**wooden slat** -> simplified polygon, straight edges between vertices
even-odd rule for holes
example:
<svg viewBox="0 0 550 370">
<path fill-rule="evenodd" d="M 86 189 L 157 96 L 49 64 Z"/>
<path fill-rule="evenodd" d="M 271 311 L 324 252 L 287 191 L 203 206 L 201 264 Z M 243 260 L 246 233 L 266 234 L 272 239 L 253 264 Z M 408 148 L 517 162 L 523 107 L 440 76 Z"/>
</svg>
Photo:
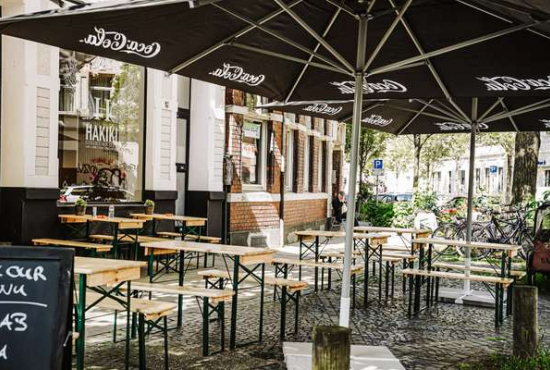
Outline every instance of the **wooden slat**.
<svg viewBox="0 0 550 370">
<path fill-rule="evenodd" d="M 56 246 L 70 247 L 88 249 L 94 249 L 98 252 L 107 252 L 112 249 L 112 245 L 98 244 L 85 242 L 66 240 L 60 239 L 38 238 L 40 239 L 33 239 L 32 241 L 34 245 L 38 245 L 45 246 L 45 245 Z"/>
<path fill-rule="evenodd" d="M 200 241 L 211 242 L 209 243 L 217 244 L 221 242 L 221 238 L 217 237 L 208 236 L 202 235 L 199 236 L 195 235 L 186 235 L 184 240 L 194 241 L 198 240 Z M 161 237 L 172 238 L 172 239 L 176 238 L 180 238 L 182 234 L 177 232 L 172 232 L 164 231 L 162 232 L 157 232 L 156 234 Z"/>
<path fill-rule="evenodd" d="M 334 231 L 312 230 L 305 230 L 301 231 L 296 231 L 295 234 L 296 235 L 303 238 L 308 238 L 321 237 L 328 238 L 341 237 L 345 237 L 346 233 L 343 231 Z M 386 240 L 390 235 L 386 233 L 360 233 L 356 232 L 353 237 L 356 239 L 379 239 Z"/>
<path fill-rule="evenodd" d="M 303 260 L 284 258 L 274 258 L 272 262 L 274 264 L 285 264 L 301 266 L 309 267 L 330 268 L 330 269 L 343 270 L 344 268 L 343 263 L 330 263 L 316 262 L 310 259 Z M 358 265 L 352 265 L 352 273 L 360 271 L 364 269 L 364 266 Z"/>
<path fill-rule="evenodd" d="M 142 235 L 138 235 L 138 242 L 141 243 L 161 241 L 162 241 L 166 240 L 163 238 L 147 236 Z M 112 235 L 94 234 L 93 235 L 89 235 L 89 238 L 95 240 L 109 241 L 113 241 L 114 237 Z M 125 242 L 133 242 L 135 241 L 135 237 L 128 235 L 126 235 L 121 238 L 118 240 Z"/>
<path fill-rule="evenodd" d="M 192 242 L 188 241 L 170 240 L 162 240 L 164 241 L 140 244 L 143 248 L 148 248 L 169 249 L 190 252 L 199 252 L 204 253 L 248 257 L 256 256 L 258 258 L 264 258 L 267 262 L 276 252 L 268 248 L 261 248 L 238 246 L 220 244 Z"/>
<path fill-rule="evenodd" d="M 264 283 L 269 285 L 278 286 L 285 286 L 297 290 L 302 289 L 308 286 L 308 282 L 302 281 L 289 279 L 270 277 L 264 277 Z M 204 270 L 197 273 L 199 276 L 203 276 L 203 278 L 216 278 L 231 279 L 230 275 L 227 271 L 219 270 Z M 246 280 L 257 281 L 251 277 Z"/>
<path fill-rule="evenodd" d="M 466 276 L 465 274 L 461 273 L 456 273 L 433 271 L 422 270 L 416 269 L 404 269 L 402 271 L 403 275 L 410 275 L 430 277 L 439 278 L 449 279 L 466 280 L 499 284 L 507 285 L 512 284 L 514 280 L 510 278 L 504 278 L 491 276 L 473 275 Z"/>
<path fill-rule="evenodd" d="M 477 242 L 473 241 L 469 243 L 465 241 L 461 240 L 442 239 L 430 238 L 419 238 L 413 240 L 413 243 L 422 244 L 428 244 L 450 246 L 452 246 L 478 248 L 498 250 L 509 251 L 516 251 L 522 247 L 518 245 L 504 244 L 493 243 Z"/>
<path fill-rule="evenodd" d="M 431 234 L 430 230 L 410 228 L 398 228 L 390 227 L 368 226 L 358 226 L 354 227 L 354 231 L 361 232 L 386 232 L 400 234 L 423 234 L 421 235 Z"/>
<path fill-rule="evenodd" d="M 136 219 L 149 220 L 160 220 L 175 221 L 180 222 L 188 226 L 204 226 L 208 220 L 207 218 L 196 217 L 190 216 L 185 216 L 169 214 L 156 214 L 150 215 L 142 213 L 134 213 L 130 215 Z"/>
<path fill-rule="evenodd" d="M 75 257 L 74 270 L 75 274 L 83 274 L 87 275 L 87 282 L 88 286 L 94 286 L 105 285 L 115 283 L 119 283 L 125 281 L 139 279 L 141 275 L 141 268 L 147 264 L 145 262 L 107 259 L 101 258 Z"/>
<path fill-rule="evenodd" d="M 500 268 L 494 268 L 486 266 L 478 266 L 472 265 L 474 266 L 470 266 L 469 270 L 475 272 L 494 274 L 500 274 Z M 432 263 L 432 267 L 436 267 L 448 269 L 463 270 L 467 270 L 467 267 L 465 265 L 455 264 L 449 263 L 437 262 L 433 264 Z M 526 272 L 517 270 L 513 270 L 509 272 L 513 276 L 521 278 L 521 277 L 525 276 Z"/>
<path fill-rule="evenodd" d="M 228 289 L 208 289 L 200 287 L 187 286 L 171 285 L 158 283 L 132 282 L 131 289 L 134 290 L 151 292 L 156 293 L 162 293 L 183 295 L 201 297 L 208 297 L 211 304 L 214 304 L 223 301 L 228 301 L 232 299 L 234 292 Z"/>
<path fill-rule="evenodd" d="M 154 320 L 167 315 L 172 311 L 178 307 L 176 303 L 145 299 L 131 298 L 130 309 L 133 312 L 144 314 L 147 320 Z M 125 307 L 121 303 L 110 297 L 106 297 L 99 302 L 95 307 L 111 310 L 124 311 Z M 86 301 L 92 303 L 96 301 L 102 297 L 102 294 L 89 292 L 86 295 Z M 121 296 L 122 301 L 127 298 Z"/>
</svg>

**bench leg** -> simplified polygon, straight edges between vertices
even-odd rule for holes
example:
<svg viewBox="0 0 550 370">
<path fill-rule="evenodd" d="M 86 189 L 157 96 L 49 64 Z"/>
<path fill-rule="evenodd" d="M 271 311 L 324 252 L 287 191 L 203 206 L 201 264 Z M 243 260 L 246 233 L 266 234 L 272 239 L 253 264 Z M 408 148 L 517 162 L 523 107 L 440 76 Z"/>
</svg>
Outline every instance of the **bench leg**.
<svg viewBox="0 0 550 370">
<path fill-rule="evenodd" d="M 404 295 L 406 292 L 407 285 L 407 281 L 405 275 L 403 275 L 402 280 L 402 289 Z M 408 268 L 408 264 L 407 260 L 403 260 L 403 269 L 407 269 Z"/>
<path fill-rule="evenodd" d="M 440 279 L 438 276 L 435 280 L 435 303 L 438 303 L 439 301 L 439 295 Z M 440 270 L 440 268 L 437 268 L 438 273 Z"/>
<path fill-rule="evenodd" d="M 184 251 L 180 251 L 180 259 L 179 257 L 180 265 L 178 271 L 179 271 L 178 278 L 178 280 L 179 286 L 183 286 L 184 282 L 185 259 L 185 253 Z M 182 327 L 183 319 L 183 295 L 178 295 L 178 305 L 177 324 L 177 328 L 181 328 Z"/>
<path fill-rule="evenodd" d="M 164 364 L 165 370 L 169 370 L 169 364 L 168 345 L 168 328 L 167 317 L 166 314 L 163 318 L 163 322 L 164 328 L 163 332 L 164 340 Z"/>
<path fill-rule="evenodd" d="M 218 303 L 218 316 L 220 324 L 220 345 L 221 351 L 225 351 L 225 303 L 226 302 L 222 301 Z"/>
<path fill-rule="evenodd" d="M 131 339 L 135 339 L 136 337 L 136 329 L 137 313 L 133 311 L 131 319 L 132 320 L 131 327 Z"/>
<path fill-rule="evenodd" d="M 413 275 L 409 275 L 409 290 L 408 309 L 408 317 L 410 318 L 412 315 L 413 297 Z"/>
<path fill-rule="evenodd" d="M 328 283 L 327 289 L 330 291 L 331 289 L 332 273 L 332 269 L 330 268 L 329 268 L 328 269 L 327 277 Z M 329 263 L 333 262 L 332 261 L 332 257 L 329 257 Z"/>
<path fill-rule="evenodd" d="M 385 281 L 385 298 L 387 301 L 389 294 L 389 279 L 390 265 L 389 261 L 386 262 Z"/>
<path fill-rule="evenodd" d="M 320 290 L 323 291 L 324 289 L 324 276 L 325 270 L 323 266 L 321 269 L 321 281 Z"/>
<path fill-rule="evenodd" d="M 395 288 L 395 264 L 392 264 L 391 271 L 392 276 L 391 277 L 391 296 L 392 300 L 394 298 Z"/>
<path fill-rule="evenodd" d="M 299 291 L 298 291 L 294 294 L 296 295 L 295 302 L 295 327 L 294 331 L 295 335 L 298 334 L 299 324 L 299 304 L 301 292 Z"/>
<path fill-rule="evenodd" d="M 352 277 L 352 309 L 354 310 L 356 306 L 356 274 L 353 274 Z"/>
<path fill-rule="evenodd" d="M 116 343 L 117 337 L 117 327 L 118 311 L 115 310 L 114 313 L 113 331 L 113 343 Z"/>
<path fill-rule="evenodd" d="M 145 318 L 143 314 L 139 314 L 138 333 L 139 331 L 138 336 L 139 358 L 139 369 L 142 370 L 146 370 L 147 368 L 146 364 L 145 341 Z"/>
<path fill-rule="evenodd" d="M 266 264 L 262 263 L 261 268 L 261 278 L 260 299 L 260 307 L 259 328 L 259 342 L 262 342 L 263 338 L 263 329 L 264 313 L 264 309 L 265 287 L 265 265 Z"/>
<path fill-rule="evenodd" d="M 281 306 L 280 331 L 280 341 L 284 341 L 286 334 L 286 313 L 287 291 L 287 287 L 283 285 L 281 290 L 282 290 L 280 302 Z"/>
<path fill-rule="evenodd" d="M 209 355 L 209 301 L 208 297 L 204 297 L 203 300 L 203 308 L 202 312 L 203 316 L 203 333 L 202 337 L 203 355 L 205 357 Z"/>
<path fill-rule="evenodd" d="M 382 273 L 383 265 L 382 256 L 380 256 L 380 259 L 378 269 L 379 267 L 378 280 L 379 298 L 379 304 L 381 303 L 382 299 Z"/>
</svg>

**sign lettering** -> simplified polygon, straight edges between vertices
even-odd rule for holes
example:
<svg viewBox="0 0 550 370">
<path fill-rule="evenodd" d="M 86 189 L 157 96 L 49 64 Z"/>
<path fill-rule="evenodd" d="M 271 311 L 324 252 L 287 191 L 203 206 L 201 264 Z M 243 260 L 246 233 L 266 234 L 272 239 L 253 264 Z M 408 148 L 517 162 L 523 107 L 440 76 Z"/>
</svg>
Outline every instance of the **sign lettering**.
<svg viewBox="0 0 550 370">
<path fill-rule="evenodd" d="M 441 131 L 456 131 L 471 130 L 471 125 L 467 123 L 442 122 L 440 123 L 434 123 L 434 125 L 438 126 Z M 478 123 L 478 128 L 481 130 L 485 130 L 489 129 L 489 126 L 485 123 Z"/>
<path fill-rule="evenodd" d="M 492 77 L 477 77 L 477 79 L 485 83 L 487 91 L 518 91 L 541 90 L 550 90 L 550 77 L 535 79 L 520 79 L 508 76 L 496 76 Z"/>
<path fill-rule="evenodd" d="M 379 82 L 368 82 L 363 84 L 363 90 L 365 94 L 382 93 L 390 93 L 388 92 L 402 93 L 407 92 L 407 88 L 403 85 L 395 81 L 385 79 Z M 354 94 L 355 92 L 355 81 L 344 81 L 340 82 L 331 82 L 330 85 L 337 87 L 341 94 L 345 95 Z"/>
<path fill-rule="evenodd" d="M 218 68 L 215 70 L 209 73 L 210 75 L 227 80 L 251 86 L 257 86 L 261 84 L 265 79 L 265 75 L 254 75 L 244 72 L 243 68 L 239 66 L 234 66 L 228 63 L 224 63 L 222 68 Z"/>
<path fill-rule="evenodd" d="M 133 54 L 145 58 L 152 58 L 158 55 L 161 51 L 161 47 L 159 43 L 155 42 L 148 44 L 128 39 L 126 35 L 120 32 L 112 31 L 107 31 L 103 28 L 94 27 L 95 34 L 90 34 L 79 41 L 82 43 L 93 46 L 129 54 Z"/>
<path fill-rule="evenodd" d="M 343 108 L 341 106 L 337 107 L 333 107 L 325 103 L 319 104 L 316 103 L 303 108 L 304 111 L 314 113 L 323 114 L 333 116 L 341 112 Z"/>
<path fill-rule="evenodd" d="M 371 114 L 370 116 L 363 119 L 362 122 L 381 127 L 383 127 L 387 126 L 393 122 L 393 119 L 386 119 L 379 115 Z"/>
</svg>

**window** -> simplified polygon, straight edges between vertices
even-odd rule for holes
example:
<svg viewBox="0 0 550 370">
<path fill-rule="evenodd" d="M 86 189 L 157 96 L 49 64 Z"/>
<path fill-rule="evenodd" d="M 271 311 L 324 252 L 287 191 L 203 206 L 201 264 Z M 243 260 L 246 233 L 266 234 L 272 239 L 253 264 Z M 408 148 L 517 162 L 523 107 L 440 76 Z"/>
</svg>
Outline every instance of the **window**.
<svg viewBox="0 0 550 370">
<path fill-rule="evenodd" d="M 476 168 L 475 171 L 475 182 L 477 186 L 478 189 L 481 189 L 481 170 L 480 168 Z"/>
<path fill-rule="evenodd" d="M 460 170 L 460 183 L 463 187 L 465 184 L 465 178 L 466 178 L 465 174 L 465 170 Z"/>
<path fill-rule="evenodd" d="M 145 75 L 144 68 L 103 58 L 88 59 L 84 57 L 68 60 L 67 53 L 60 53 L 60 69 L 61 91 L 59 125 L 59 186 L 62 190 L 60 202 L 73 202 L 80 198 L 93 202 L 119 202 L 142 201 L 143 179 L 143 150 L 145 89 L 144 85 Z"/>
<path fill-rule="evenodd" d="M 318 170 L 318 181 L 319 191 L 322 192 L 326 192 L 326 141 L 321 141 L 319 147 L 320 152 L 318 157 L 319 161 Z"/>
<path fill-rule="evenodd" d="M 310 143 L 309 136 L 305 136 L 304 143 L 304 159 L 303 180 L 303 189 L 304 193 L 309 191 L 310 179 Z"/>
<path fill-rule="evenodd" d="M 448 171 L 448 193 L 451 194 L 452 192 L 452 171 Z"/>
<path fill-rule="evenodd" d="M 546 187 L 550 187 L 550 170 L 545 170 L 545 177 L 544 186 Z"/>
<path fill-rule="evenodd" d="M 263 134 L 262 124 L 245 120 L 243 127 L 242 140 L 242 174 L 241 179 L 243 184 L 248 185 L 262 185 L 262 165 L 263 157 L 262 153 L 264 132 Z"/>
<path fill-rule="evenodd" d="M 504 175 L 503 167 L 499 167 L 498 170 L 498 192 L 500 193 L 503 191 Z"/>
<path fill-rule="evenodd" d="M 289 130 L 285 138 L 287 147 L 286 153 L 285 174 L 285 180 L 286 190 L 291 191 L 293 190 L 294 172 L 294 164 L 295 160 L 294 155 L 295 152 L 294 147 L 294 130 Z"/>
</svg>

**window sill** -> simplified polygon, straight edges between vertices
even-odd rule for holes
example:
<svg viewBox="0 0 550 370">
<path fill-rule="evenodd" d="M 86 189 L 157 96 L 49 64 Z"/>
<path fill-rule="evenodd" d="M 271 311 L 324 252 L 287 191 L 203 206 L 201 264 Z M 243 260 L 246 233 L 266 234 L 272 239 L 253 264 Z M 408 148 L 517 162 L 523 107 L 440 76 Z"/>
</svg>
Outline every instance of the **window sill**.
<svg viewBox="0 0 550 370">
<path fill-rule="evenodd" d="M 242 192 L 264 192 L 266 191 L 266 187 L 263 185 L 242 184 Z"/>
</svg>

